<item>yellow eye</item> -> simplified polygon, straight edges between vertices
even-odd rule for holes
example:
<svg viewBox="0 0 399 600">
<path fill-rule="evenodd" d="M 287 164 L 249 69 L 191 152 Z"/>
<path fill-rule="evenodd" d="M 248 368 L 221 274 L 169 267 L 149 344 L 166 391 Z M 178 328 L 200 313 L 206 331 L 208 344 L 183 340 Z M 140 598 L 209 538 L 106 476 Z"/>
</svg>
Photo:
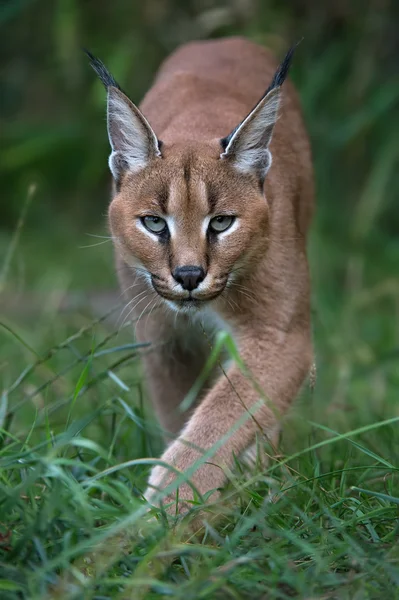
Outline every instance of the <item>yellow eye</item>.
<svg viewBox="0 0 399 600">
<path fill-rule="evenodd" d="M 231 226 L 235 219 L 235 217 L 230 215 L 220 215 L 211 219 L 210 224 L 209 222 L 209 227 L 213 232 L 220 233 L 225 231 Z"/>
<path fill-rule="evenodd" d="M 157 234 L 161 234 L 167 230 L 167 225 L 165 220 L 160 217 L 154 216 L 146 216 L 142 218 L 142 222 L 147 229 L 152 232 Z"/>
</svg>

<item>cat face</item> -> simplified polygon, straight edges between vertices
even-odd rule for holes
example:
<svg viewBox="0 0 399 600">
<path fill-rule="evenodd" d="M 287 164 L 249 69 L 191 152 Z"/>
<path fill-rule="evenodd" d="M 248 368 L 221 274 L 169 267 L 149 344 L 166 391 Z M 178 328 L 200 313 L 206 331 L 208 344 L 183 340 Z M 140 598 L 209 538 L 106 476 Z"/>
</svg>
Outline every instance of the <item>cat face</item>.
<svg viewBox="0 0 399 600">
<path fill-rule="evenodd" d="M 240 270 L 245 273 L 254 261 L 265 253 L 268 237 L 268 207 L 263 190 L 263 183 L 271 163 L 270 143 L 279 108 L 281 86 L 286 76 L 293 51 L 291 49 L 277 71 L 269 88 L 251 112 L 224 139 L 161 143 L 145 117 L 123 92 L 101 62 L 89 54 L 92 65 L 107 89 L 107 121 L 111 151 L 109 166 L 114 178 L 116 193 L 109 210 L 110 228 L 119 254 L 128 266 L 139 271 L 158 294 L 175 309 L 197 308 L 223 294 Z M 195 129 L 195 123 L 190 123 L 190 128 Z"/>
<path fill-rule="evenodd" d="M 219 142 L 206 144 L 162 146 L 162 158 L 154 157 L 147 166 L 136 173 L 128 173 L 122 177 L 119 190 L 109 208 L 110 228 L 118 251 L 127 265 L 143 274 L 157 293 L 173 308 L 195 309 L 227 291 L 230 283 L 249 268 L 249 264 L 264 252 L 267 241 L 268 219 L 268 206 L 256 176 L 239 172 L 226 161 L 221 160 Z"/>
</svg>

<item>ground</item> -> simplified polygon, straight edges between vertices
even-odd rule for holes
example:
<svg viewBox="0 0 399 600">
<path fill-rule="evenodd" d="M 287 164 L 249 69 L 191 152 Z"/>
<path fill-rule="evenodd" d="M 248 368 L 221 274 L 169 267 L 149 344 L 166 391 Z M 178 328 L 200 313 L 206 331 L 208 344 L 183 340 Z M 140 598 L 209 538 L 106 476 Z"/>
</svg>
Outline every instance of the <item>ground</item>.
<svg viewBox="0 0 399 600">
<path fill-rule="evenodd" d="M 395 598 L 399 579 L 398 529 L 398 401 L 398 284 L 393 277 L 392 261 L 398 247 L 374 241 L 362 254 L 335 243 L 316 218 L 310 249 L 314 293 L 313 314 L 317 378 L 313 389 L 307 385 L 286 420 L 280 450 L 267 471 L 240 469 L 240 465 L 221 502 L 208 508 L 205 527 L 194 537 L 189 524 L 199 507 L 193 507 L 193 515 L 174 528 L 160 513 L 150 512 L 142 498 L 151 458 L 158 456 L 162 446 L 161 436 L 146 402 L 138 357 L 149 348 L 136 348 L 129 323 L 118 307 L 103 320 L 102 316 L 119 301 L 114 277 L 111 243 L 88 235 L 31 237 L 22 233 L 9 259 L 3 290 L 0 372 L 5 386 L 0 407 L 1 428 L 0 581 L 1 598 L 204 598 Z M 4 249 L 9 251 L 12 240 L 3 238 Z M 90 233 L 106 236 L 104 227 Z M 216 513 L 224 514 L 219 523 L 212 520 Z"/>
</svg>

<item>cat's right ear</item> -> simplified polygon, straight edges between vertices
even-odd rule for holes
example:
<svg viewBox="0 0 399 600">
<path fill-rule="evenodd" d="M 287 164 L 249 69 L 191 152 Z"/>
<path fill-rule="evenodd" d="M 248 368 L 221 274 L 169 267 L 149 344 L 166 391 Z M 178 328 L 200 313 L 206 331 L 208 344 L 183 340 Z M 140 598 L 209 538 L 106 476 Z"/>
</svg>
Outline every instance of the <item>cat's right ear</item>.
<svg viewBox="0 0 399 600">
<path fill-rule="evenodd" d="M 142 113 L 123 92 L 120 87 L 101 61 L 86 51 L 92 67 L 106 88 L 107 92 L 107 122 L 109 139 L 112 151 L 109 160 L 109 166 L 115 181 L 119 182 L 125 171 L 136 172 L 144 168 L 153 158 L 161 157 L 160 144 L 155 133 Z"/>
</svg>

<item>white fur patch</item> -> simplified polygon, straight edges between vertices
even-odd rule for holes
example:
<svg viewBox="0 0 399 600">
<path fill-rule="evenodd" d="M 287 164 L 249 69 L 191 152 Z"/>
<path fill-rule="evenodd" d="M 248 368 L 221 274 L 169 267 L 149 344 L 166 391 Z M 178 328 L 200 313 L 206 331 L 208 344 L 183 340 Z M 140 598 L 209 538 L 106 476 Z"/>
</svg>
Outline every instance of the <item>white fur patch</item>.
<svg viewBox="0 0 399 600">
<path fill-rule="evenodd" d="M 207 233 L 210 221 L 212 217 L 211 216 L 207 216 L 203 221 L 201 227 L 201 232 L 203 237 L 205 238 Z"/>
<path fill-rule="evenodd" d="M 176 235 L 176 221 L 174 217 L 169 215 L 163 217 L 165 220 L 167 224 L 171 238 L 175 237 Z"/>
</svg>

